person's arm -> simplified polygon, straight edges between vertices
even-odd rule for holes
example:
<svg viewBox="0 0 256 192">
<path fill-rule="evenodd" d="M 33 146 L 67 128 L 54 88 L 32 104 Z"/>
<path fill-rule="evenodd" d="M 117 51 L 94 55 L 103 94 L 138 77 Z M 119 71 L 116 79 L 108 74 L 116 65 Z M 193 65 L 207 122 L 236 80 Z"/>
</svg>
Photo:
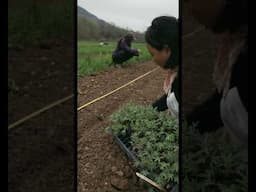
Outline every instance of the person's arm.
<svg viewBox="0 0 256 192">
<path fill-rule="evenodd" d="M 130 48 L 125 41 L 126 40 L 122 40 L 120 43 L 120 48 L 121 48 L 126 51 L 136 56 L 139 56 L 139 51 L 135 49 Z"/>
<path fill-rule="evenodd" d="M 167 94 L 165 94 L 157 100 L 152 104 L 152 107 L 156 109 L 158 111 L 164 111 L 168 109 L 167 102 Z"/>
<path fill-rule="evenodd" d="M 223 123 L 221 119 L 220 112 L 220 103 L 222 96 L 223 95 L 219 93 L 218 94 L 217 89 L 206 101 L 198 106 L 190 113 L 185 117 L 186 122 L 187 120 L 188 125 L 192 125 L 193 123 L 197 124 L 196 128 L 202 133 L 206 132 L 213 131 L 223 126 Z"/>
<path fill-rule="evenodd" d="M 167 94 L 165 94 L 157 100 L 152 104 L 153 108 L 156 108 L 157 111 L 164 111 L 168 109 L 167 100 Z M 179 103 L 180 98 L 179 97 L 179 92 L 178 83 L 179 79 L 177 78 L 175 78 L 174 82 L 173 80 L 172 88 L 172 92 L 174 92 L 175 97 Z"/>
</svg>

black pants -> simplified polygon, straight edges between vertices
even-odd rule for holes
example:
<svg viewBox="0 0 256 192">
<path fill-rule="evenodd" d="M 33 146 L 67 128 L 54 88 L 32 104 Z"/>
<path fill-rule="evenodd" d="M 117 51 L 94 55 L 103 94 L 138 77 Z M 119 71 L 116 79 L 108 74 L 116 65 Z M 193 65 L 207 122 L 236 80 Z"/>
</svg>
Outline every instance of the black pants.
<svg viewBox="0 0 256 192">
<path fill-rule="evenodd" d="M 117 52 L 113 53 L 112 57 L 112 61 L 116 64 L 121 64 L 126 61 L 132 58 L 134 55 L 128 52 L 122 51 Z"/>
</svg>

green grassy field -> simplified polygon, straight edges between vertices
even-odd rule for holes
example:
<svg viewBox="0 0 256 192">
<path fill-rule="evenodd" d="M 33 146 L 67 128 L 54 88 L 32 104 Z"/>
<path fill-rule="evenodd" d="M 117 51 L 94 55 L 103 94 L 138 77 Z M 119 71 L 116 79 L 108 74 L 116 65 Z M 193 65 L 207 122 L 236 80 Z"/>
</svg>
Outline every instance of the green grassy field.
<svg viewBox="0 0 256 192">
<path fill-rule="evenodd" d="M 8 43 L 13 44 L 24 44 L 28 45 L 32 44 L 36 44 L 41 41 L 46 40 L 50 38 L 56 39 L 57 38 L 67 38 L 72 39 L 74 19 L 74 5 L 73 1 L 69 0 L 57 1 L 44 1 L 26 0 L 23 1 L 16 1 L 12 3 L 8 4 Z"/>
<path fill-rule="evenodd" d="M 99 42 L 79 41 L 78 44 L 78 75 L 79 77 L 90 74 L 107 69 L 111 63 L 112 61 L 111 55 L 116 46 L 116 42 L 111 42 L 107 45 L 102 46 L 98 44 L 100 43 Z M 138 57 L 134 57 L 128 61 L 124 63 L 125 65 L 130 64 L 146 61 L 151 59 L 151 57 L 147 50 L 145 44 L 141 43 L 132 43 L 132 48 L 140 49 L 141 51 L 140 56 Z"/>
</svg>

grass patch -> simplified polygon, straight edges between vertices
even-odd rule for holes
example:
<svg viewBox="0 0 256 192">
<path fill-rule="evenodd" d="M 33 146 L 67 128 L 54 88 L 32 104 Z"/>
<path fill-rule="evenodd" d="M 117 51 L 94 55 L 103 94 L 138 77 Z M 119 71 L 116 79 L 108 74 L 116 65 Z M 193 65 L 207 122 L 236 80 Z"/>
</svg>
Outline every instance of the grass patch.
<svg viewBox="0 0 256 192">
<path fill-rule="evenodd" d="M 111 42 L 107 45 L 102 46 L 98 44 L 100 43 L 99 42 L 79 41 L 78 44 L 78 73 L 79 77 L 86 75 L 87 75 L 100 71 L 102 71 L 108 68 L 112 62 L 112 52 L 115 50 L 116 46 L 116 42 Z M 128 61 L 123 64 L 131 64 L 146 61 L 151 59 L 151 57 L 147 50 L 145 44 L 141 43 L 133 43 L 133 48 L 140 49 L 141 53 L 139 57 L 134 57 Z"/>
<path fill-rule="evenodd" d="M 73 16 L 74 18 L 73 9 L 73 1 L 69 0 L 57 1 L 45 1 L 47 2 L 40 1 L 26 0 L 24 1 L 15 3 L 15 5 L 8 6 L 8 43 L 13 44 L 24 44 L 26 45 L 35 44 L 41 41 L 46 40 L 50 38 L 62 38 L 73 33 Z"/>
<path fill-rule="evenodd" d="M 182 128 L 182 170 L 183 190 L 189 192 L 199 191 L 216 192 L 244 192 L 248 191 L 248 151 L 245 147 L 231 141 L 230 135 L 229 135 L 224 128 L 220 129 L 215 132 L 207 133 L 201 135 L 197 129 L 194 128 L 197 126 L 188 126 L 185 122 Z"/>
</svg>

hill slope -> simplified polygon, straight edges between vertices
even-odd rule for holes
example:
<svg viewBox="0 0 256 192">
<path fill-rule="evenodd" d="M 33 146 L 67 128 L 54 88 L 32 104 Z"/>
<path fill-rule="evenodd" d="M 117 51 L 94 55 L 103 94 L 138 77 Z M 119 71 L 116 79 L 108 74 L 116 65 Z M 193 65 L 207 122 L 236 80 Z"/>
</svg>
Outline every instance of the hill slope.
<svg viewBox="0 0 256 192">
<path fill-rule="evenodd" d="M 127 30 L 116 26 L 105 21 L 92 14 L 83 8 L 78 6 L 78 35 L 78 39 L 81 40 L 115 40 L 120 37 L 129 32 L 133 32 L 135 35 L 137 39 L 137 41 L 141 42 L 144 41 L 144 34 Z"/>
</svg>

